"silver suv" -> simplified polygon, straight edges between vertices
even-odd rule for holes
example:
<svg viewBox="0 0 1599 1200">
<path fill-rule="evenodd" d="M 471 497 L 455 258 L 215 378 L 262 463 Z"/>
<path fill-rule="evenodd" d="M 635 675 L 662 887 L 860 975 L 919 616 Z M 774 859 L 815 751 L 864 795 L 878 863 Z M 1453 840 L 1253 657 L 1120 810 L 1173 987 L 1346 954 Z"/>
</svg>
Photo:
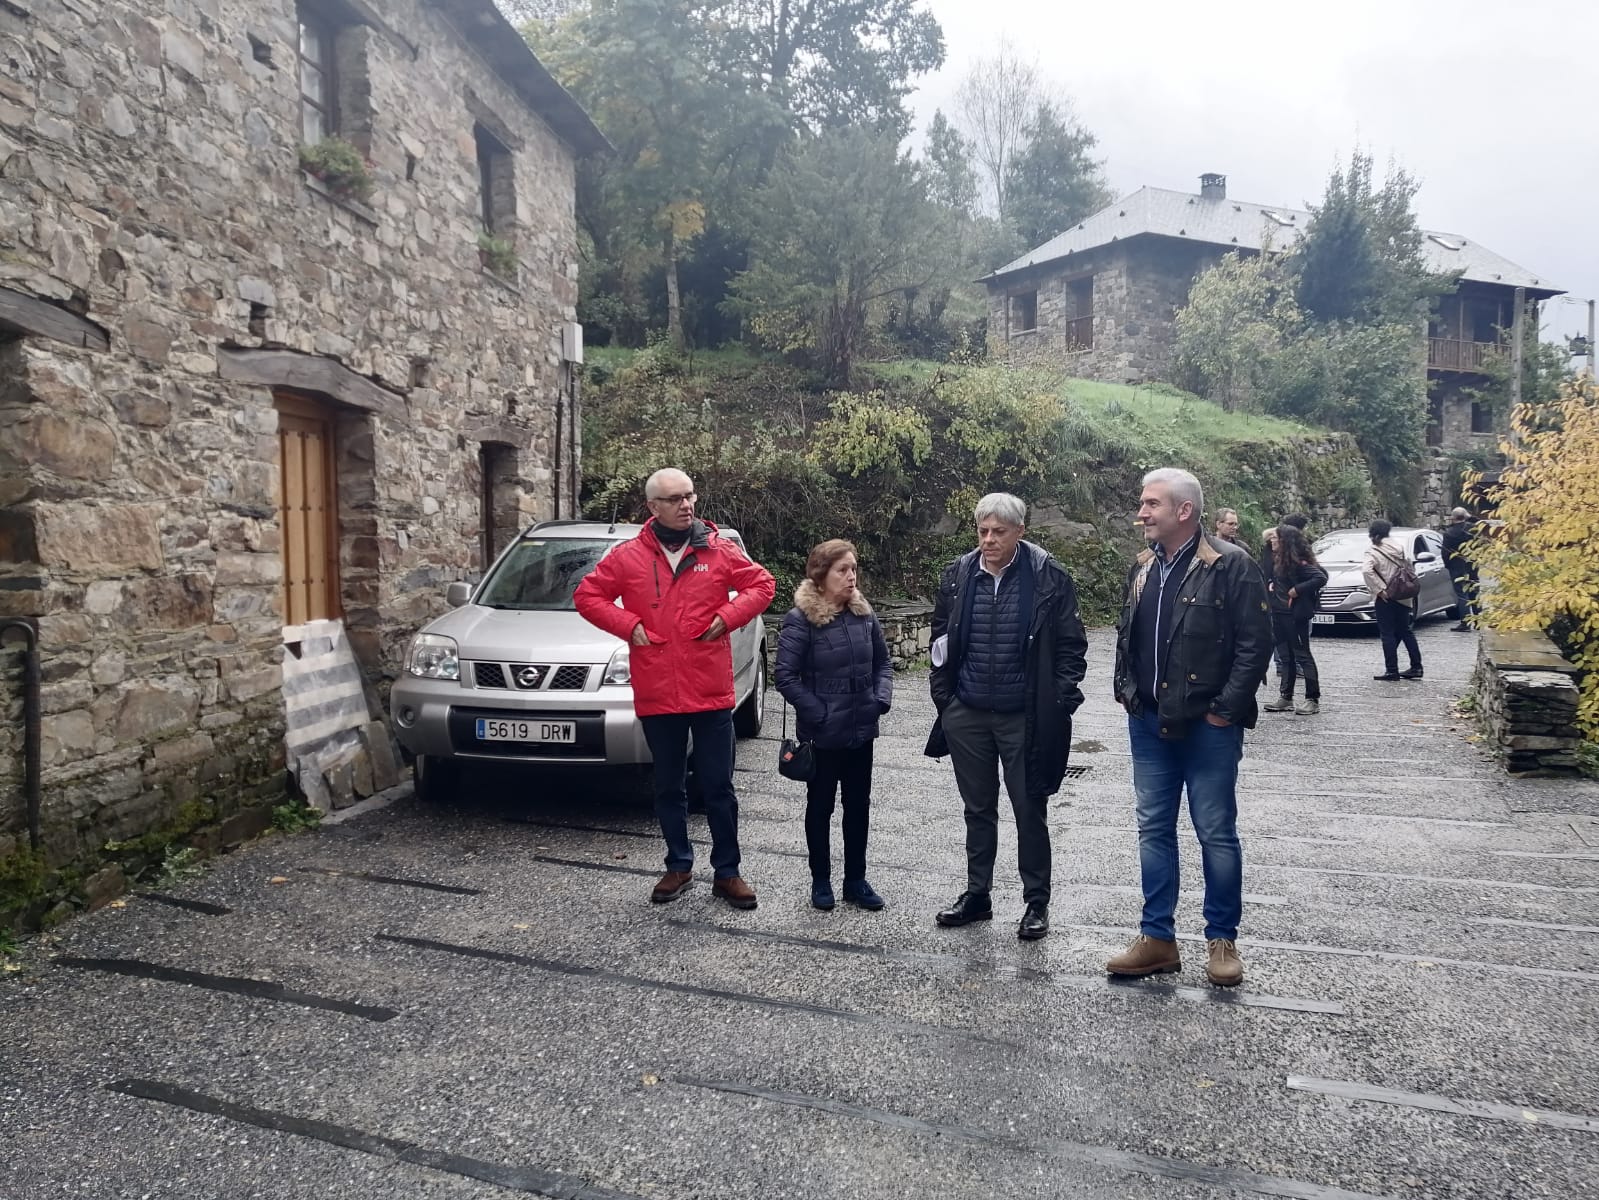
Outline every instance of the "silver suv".
<svg viewBox="0 0 1599 1200">
<path fill-rule="evenodd" d="M 489 762 L 540 765 L 621 766 L 647 764 L 652 759 L 633 707 L 628 644 L 588 623 L 574 608 L 576 586 L 612 548 L 638 535 L 642 526 L 588 521 L 547 521 L 531 526 L 499 556 L 479 585 L 450 584 L 446 594 L 454 610 L 428 623 L 412 640 L 389 700 L 393 727 L 402 745 L 416 758 L 417 792 L 426 799 L 452 787 L 463 764 Z M 765 623 L 757 619 L 731 633 L 737 735 L 756 737 L 764 720 L 766 661 Z M 719 534 L 743 547 L 739 533 L 722 527 Z"/>
</svg>

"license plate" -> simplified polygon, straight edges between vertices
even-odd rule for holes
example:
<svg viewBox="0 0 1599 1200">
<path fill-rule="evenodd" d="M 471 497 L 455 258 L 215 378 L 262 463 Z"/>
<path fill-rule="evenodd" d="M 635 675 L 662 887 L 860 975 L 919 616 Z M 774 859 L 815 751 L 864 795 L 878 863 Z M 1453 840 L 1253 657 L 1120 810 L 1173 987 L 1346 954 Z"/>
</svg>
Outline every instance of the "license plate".
<svg viewBox="0 0 1599 1200">
<path fill-rule="evenodd" d="M 481 741 L 502 741 L 571 744 L 576 742 L 576 724 L 571 721 L 524 720 L 516 719 L 480 719 L 476 720 L 476 738 Z"/>
<path fill-rule="evenodd" d="M 1335 616 L 1332 614 L 1314 614 L 1311 619 L 1311 624 L 1322 625 L 1330 625 L 1335 624 Z"/>
</svg>

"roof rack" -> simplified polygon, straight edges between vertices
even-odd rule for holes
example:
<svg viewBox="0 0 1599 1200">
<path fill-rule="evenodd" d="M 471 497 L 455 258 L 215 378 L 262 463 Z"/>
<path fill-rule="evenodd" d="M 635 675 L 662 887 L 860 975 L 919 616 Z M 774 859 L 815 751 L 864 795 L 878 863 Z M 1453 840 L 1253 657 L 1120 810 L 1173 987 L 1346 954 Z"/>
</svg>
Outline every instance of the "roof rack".
<svg viewBox="0 0 1599 1200">
<path fill-rule="evenodd" d="M 603 524 L 603 520 L 591 518 L 568 518 L 566 519 L 555 519 L 536 522 L 525 530 L 522 536 L 526 536 L 538 531 L 552 528 L 579 525 L 586 525 Z"/>
</svg>

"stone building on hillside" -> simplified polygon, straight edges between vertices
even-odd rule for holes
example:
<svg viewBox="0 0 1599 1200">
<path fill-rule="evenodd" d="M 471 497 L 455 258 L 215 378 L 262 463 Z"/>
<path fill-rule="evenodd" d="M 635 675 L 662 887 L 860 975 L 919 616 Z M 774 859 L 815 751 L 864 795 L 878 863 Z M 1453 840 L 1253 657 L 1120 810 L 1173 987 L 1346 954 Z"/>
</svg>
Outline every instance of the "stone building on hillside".
<svg viewBox="0 0 1599 1200">
<path fill-rule="evenodd" d="M 1170 379 L 1174 369 L 1177 310 L 1185 305 L 1193 278 L 1233 251 L 1258 253 L 1267 243 L 1281 250 L 1292 245 L 1312 219 L 1308 212 L 1228 199 L 1225 175 L 1206 174 L 1198 194 L 1144 187 L 987 276 L 990 352 L 1009 361 L 1058 363 L 1081 377 L 1132 384 Z M 1426 233 L 1423 247 L 1431 270 L 1462 273 L 1458 292 L 1443 299 L 1428 332 L 1426 358 L 1432 404 L 1428 443 L 1447 450 L 1492 449 L 1498 439 L 1492 408 L 1471 402 L 1469 391 L 1485 381 L 1483 361 L 1509 351 L 1518 288 L 1525 298 L 1521 320 L 1535 320 L 1538 303 L 1562 292 L 1531 272 L 1456 234 Z"/>
<path fill-rule="evenodd" d="M 349 736 L 306 784 L 371 790 L 394 775 L 380 704 L 412 630 L 443 607 L 443 585 L 473 573 L 527 520 L 572 515 L 578 481 L 575 162 L 605 149 L 604 137 L 487 0 L 5 0 L 0 5 L 0 616 L 36 618 L 43 660 L 41 844 L 51 862 L 86 861 L 109 840 L 227 820 L 236 835 L 285 794 L 286 664 L 331 655 L 306 686 L 297 749 L 315 750 L 330 730 Z M 8 651 L 0 684 L 0 861 L 22 838 L 20 680 Z M 370 187 L 304 155 L 349 143 Z"/>
</svg>

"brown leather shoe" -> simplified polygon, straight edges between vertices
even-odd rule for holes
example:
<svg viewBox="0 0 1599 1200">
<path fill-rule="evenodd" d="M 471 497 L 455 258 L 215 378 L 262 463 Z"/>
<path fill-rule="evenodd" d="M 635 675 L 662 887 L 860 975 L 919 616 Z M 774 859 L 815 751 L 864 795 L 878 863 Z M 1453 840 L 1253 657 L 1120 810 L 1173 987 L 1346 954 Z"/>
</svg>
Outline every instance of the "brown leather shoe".
<svg viewBox="0 0 1599 1200">
<path fill-rule="evenodd" d="M 724 900 L 735 909 L 753 909 L 757 907 L 757 898 L 754 889 L 738 875 L 715 880 L 713 886 L 713 895 Z"/>
<path fill-rule="evenodd" d="M 1121 976 L 1140 977 L 1160 973 L 1175 973 L 1181 970 L 1180 959 L 1177 942 L 1158 939 L 1139 934 L 1123 953 L 1110 959 L 1105 966 L 1109 974 Z"/>
<path fill-rule="evenodd" d="M 1208 943 L 1207 977 L 1213 985 L 1226 987 L 1235 986 L 1243 981 L 1244 968 L 1233 939 L 1210 939 Z"/>
<path fill-rule="evenodd" d="M 693 880 L 692 873 L 687 871 L 667 871 L 652 889 L 650 897 L 652 903 L 666 903 L 676 899 L 691 887 Z"/>
</svg>

